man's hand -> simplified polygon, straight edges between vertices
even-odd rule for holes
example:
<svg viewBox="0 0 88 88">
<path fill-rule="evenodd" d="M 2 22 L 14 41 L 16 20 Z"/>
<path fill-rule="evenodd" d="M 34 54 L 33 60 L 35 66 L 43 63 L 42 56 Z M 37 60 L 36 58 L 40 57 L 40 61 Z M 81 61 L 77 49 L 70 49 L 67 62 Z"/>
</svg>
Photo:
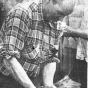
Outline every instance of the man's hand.
<svg viewBox="0 0 88 88">
<path fill-rule="evenodd" d="M 65 22 L 58 21 L 57 24 L 57 30 L 62 30 L 60 31 L 66 32 L 67 26 Z"/>
<path fill-rule="evenodd" d="M 61 32 L 59 36 L 59 38 L 63 36 L 64 32 L 67 32 L 67 26 L 65 22 L 58 21 L 57 24 L 57 30 L 60 30 Z"/>
<path fill-rule="evenodd" d="M 4 59 L 3 64 L 4 62 L 5 67 L 10 71 L 10 73 L 16 81 L 20 83 L 24 88 L 37 88 L 35 86 L 30 79 L 21 65 L 15 57 L 12 57 L 12 58 L 8 60 L 9 59 Z"/>
</svg>

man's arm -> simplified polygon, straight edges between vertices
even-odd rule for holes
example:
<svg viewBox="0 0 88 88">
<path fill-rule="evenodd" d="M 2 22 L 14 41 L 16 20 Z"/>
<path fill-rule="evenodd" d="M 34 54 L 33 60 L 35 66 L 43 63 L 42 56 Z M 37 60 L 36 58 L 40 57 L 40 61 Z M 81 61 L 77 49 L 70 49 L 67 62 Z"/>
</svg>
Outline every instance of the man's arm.
<svg viewBox="0 0 88 88">
<path fill-rule="evenodd" d="M 19 9 L 17 9 L 14 14 L 14 11 L 10 12 L 5 20 L 5 22 L 4 22 L 1 30 L 3 31 L 5 35 L 3 37 L 3 51 L 6 52 L 1 54 L 3 55 L 4 53 L 6 57 L 5 59 L 4 57 L 4 62 L 3 62 L 6 66 L 6 68 L 10 70 L 10 71 L 13 76 L 13 78 L 14 78 L 22 85 L 26 88 L 35 88 L 35 87 L 30 79 L 27 75 L 25 71 L 21 65 L 17 60 L 17 58 L 20 58 L 20 57 L 17 57 L 15 54 L 16 53 L 15 50 L 19 51 L 17 52 L 21 52 L 21 51 L 24 47 L 24 42 L 26 34 L 25 30 L 27 30 L 27 23 L 25 28 L 24 25 L 25 25 L 24 21 L 21 21 L 23 20 L 19 18 L 24 17 L 24 19 L 26 19 L 21 12 L 19 12 L 19 10 L 22 11 Z M 10 56 L 13 58 L 6 58 L 9 57 Z M 21 54 L 17 55 L 19 56 Z M 13 53 L 10 52 L 15 52 Z"/>
<path fill-rule="evenodd" d="M 81 30 L 81 28 L 77 29 L 75 29 L 69 26 L 67 26 L 66 29 L 67 32 L 64 32 L 64 36 L 70 37 L 68 36 L 76 37 L 80 37 L 86 39 L 88 39 L 88 30 L 87 29 L 85 30 Z M 82 16 L 84 12 L 84 5 L 76 5 L 74 9 L 72 14 L 70 15 L 76 16 L 80 16 L 78 15 Z M 68 17 L 67 19 L 69 19 Z M 67 23 L 69 22 L 65 22 Z M 67 24 L 67 25 L 68 25 L 69 24 Z"/>
<path fill-rule="evenodd" d="M 63 36 L 69 37 L 69 36 L 73 37 L 77 37 L 78 38 L 79 37 L 84 39 L 88 39 L 88 30 L 87 29 L 85 30 L 77 29 L 73 29 L 73 28 L 68 26 L 66 30 L 68 31 L 66 32 L 64 32 Z"/>
<path fill-rule="evenodd" d="M 20 64 L 15 57 L 10 58 L 12 59 L 4 59 L 4 61 L 3 61 L 7 68 L 8 69 L 8 68 L 7 63 L 9 65 L 11 69 L 8 70 L 11 70 L 11 73 L 13 74 L 11 74 L 15 80 L 16 80 L 26 88 L 35 88 L 35 87 L 32 82 L 27 75 L 25 71 L 21 65 Z"/>
</svg>

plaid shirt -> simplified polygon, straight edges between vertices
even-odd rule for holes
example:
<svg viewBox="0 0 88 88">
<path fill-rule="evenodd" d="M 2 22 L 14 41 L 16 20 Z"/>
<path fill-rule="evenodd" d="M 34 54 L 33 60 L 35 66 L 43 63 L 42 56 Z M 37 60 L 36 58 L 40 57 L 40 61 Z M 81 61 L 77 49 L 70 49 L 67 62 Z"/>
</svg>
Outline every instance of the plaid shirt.
<svg viewBox="0 0 88 88">
<path fill-rule="evenodd" d="M 4 53 L 3 56 L 4 54 L 7 58 L 8 54 L 10 56 L 15 56 L 23 67 L 29 76 L 34 75 L 35 75 L 39 74 L 40 68 L 42 63 L 47 62 L 47 63 L 55 61 L 56 62 L 58 62 L 58 58 L 56 56 L 55 58 L 56 50 L 54 47 L 54 45 L 58 44 L 58 33 L 60 33 L 56 30 L 51 28 L 49 24 L 44 21 L 42 15 L 43 17 L 41 10 L 41 3 L 38 5 L 34 3 L 33 3 L 29 6 L 28 10 L 26 10 L 23 8 L 22 8 L 20 4 L 19 4 L 12 8 L 12 9 L 9 13 L 9 14 L 6 18 L 3 24 L 2 29 L 3 37 L 2 35 L 3 43 L 3 47 L 2 49 Z M 1 72 L 5 75 L 9 75 L 9 73 L 8 71 L 3 64 L 1 64 L 0 69 Z"/>
</svg>

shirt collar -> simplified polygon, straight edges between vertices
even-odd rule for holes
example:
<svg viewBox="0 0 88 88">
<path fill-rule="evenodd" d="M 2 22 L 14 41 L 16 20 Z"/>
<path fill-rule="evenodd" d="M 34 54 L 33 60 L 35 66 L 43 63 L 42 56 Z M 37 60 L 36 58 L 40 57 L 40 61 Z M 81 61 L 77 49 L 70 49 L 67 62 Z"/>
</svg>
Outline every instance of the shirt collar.
<svg viewBox="0 0 88 88">
<path fill-rule="evenodd" d="M 29 7 L 32 11 L 32 20 L 37 20 L 38 21 L 45 20 L 43 18 L 42 5 L 42 0 L 39 0 L 39 3 L 33 2 Z"/>
</svg>

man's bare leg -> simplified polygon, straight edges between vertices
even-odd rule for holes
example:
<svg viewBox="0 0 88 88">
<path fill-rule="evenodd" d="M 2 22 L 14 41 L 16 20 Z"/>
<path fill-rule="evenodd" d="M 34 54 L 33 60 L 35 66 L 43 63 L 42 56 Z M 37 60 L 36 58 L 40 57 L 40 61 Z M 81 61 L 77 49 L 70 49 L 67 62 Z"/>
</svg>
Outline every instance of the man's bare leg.
<svg viewBox="0 0 88 88">
<path fill-rule="evenodd" d="M 46 64 L 43 70 L 43 81 L 45 88 L 56 88 L 53 83 L 53 80 L 56 69 L 56 62 L 53 62 Z"/>
<path fill-rule="evenodd" d="M 8 69 L 9 69 L 13 76 L 13 78 L 14 78 L 22 85 L 26 88 L 36 88 L 32 82 L 27 75 L 25 71 L 18 61 L 17 60 L 17 59 L 13 57 L 13 58 L 9 60 L 5 59 L 3 60 L 5 61 L 3 61 L 7 68 Z M 10 67 L 8 67 L 9 64 Z"/>
</svg>

